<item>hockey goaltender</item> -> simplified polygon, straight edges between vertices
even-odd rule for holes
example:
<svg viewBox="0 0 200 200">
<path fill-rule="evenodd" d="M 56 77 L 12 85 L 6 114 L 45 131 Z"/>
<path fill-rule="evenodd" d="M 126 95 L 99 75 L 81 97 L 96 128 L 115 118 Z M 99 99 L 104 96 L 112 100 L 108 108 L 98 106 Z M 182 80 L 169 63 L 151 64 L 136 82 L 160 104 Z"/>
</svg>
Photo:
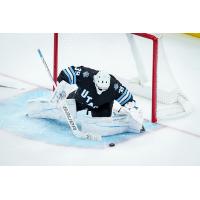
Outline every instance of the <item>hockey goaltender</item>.
<svg viewBox="0 0 200 200">
<path fill-rule="evenodd" d="M 64 118 L 63 114 L 57 105 L 60 100 L 65 101 L 69 108 L 75 121 L 77 118 L 77 112 L 86 110 L 84 119 L 80 121 L 81 131 L 86 132 L 92 131 L 101 135 L 102 136 L 112 135 L 127 132 L 141 133 L 145 131 L 143 124 L 143 118 L 141 110 L 137 105 L 132 95 L 127 88 L 120 83 L 114 76 L 104 71 L 100 71 L 82 66 L 70 66 L 60 72 L 57 81 L 59 83 L 53 94 L 49 100 L 36 100 L 30 101 L 28 105 L 29 109 L 28 116 L 36 118 L 47 118 L 61 120 Z M 76 90 L 72 91 L 74 87 L 71 86 L 75 84 L 77 86 Z M 113 106 L 115 101 L 118 105 L 117 108 Z"/>
</svg>

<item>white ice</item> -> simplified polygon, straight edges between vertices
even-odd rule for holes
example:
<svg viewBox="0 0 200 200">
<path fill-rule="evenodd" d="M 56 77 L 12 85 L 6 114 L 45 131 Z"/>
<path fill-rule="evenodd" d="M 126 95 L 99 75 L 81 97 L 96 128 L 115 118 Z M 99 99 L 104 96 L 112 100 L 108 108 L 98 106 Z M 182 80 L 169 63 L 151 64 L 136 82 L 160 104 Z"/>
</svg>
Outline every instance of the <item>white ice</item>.
<svg viewBox="0 0 200 200">
<path fill-rule="evenodd" d="M 162 129 L 140 137 L 119 144 L 113 148 L 100 149 L 88 149 L 68 147 L 63 147 L 30 140 L 16 136 L 7 132 L 0 130 L 0 165 L 200 165 L 200 128 L 199 124 L 200 120 L 200 96 L 198 91 L 200 72 L 200 39 L 181 34 L 166 34 L 165 46 L 168 58 L 174 74 L 181 88 L 189 98 L 194 108 L 193 113 L 187 117 L 159 122 L 165 125 Z M 51 88 L 51 84 L 38 56 L 36 51 L 40 47 L 50 66 L 52 65 L 53 43 L 53 34 L 0 34 L 0 85 L 18 88 L 18 89 L 0 87 L 0 100 L 5 99 L 24 91 L 32 89 L 39 86 Z M 66 44 L 71 49 L 70 54 L 63 52 L 66 61 L 61 59 L 60 64 L 62 67 L 73 64 L 79 64 L 91 67 L 103 68 L 112 73 L 125 77 L 132 78 L 131 69 L 133 62 L 129 51 L 126 47 L 122 34 L 79 34 L 77 35 L 69 34 L 70 42 Z M 149 118 L 150 103 L 137 98 L 139 102 L 144 109 L 145 113 Z M 101 48 L 107 45 L 103 55 L 98 55 L 96 49 Z M 87 38 L 93 38 L 96 43 L 89 44 L 86 40 L 81 40 L 82 37 Z M 87 50 L 90 50 L 91 46 L 97 48 L 93 51 L 89 51 L 89 56 Z M 78 61 L 77 55 L 83 58 Z M 72 44 L 76 41 L 74 47 Z"/>
</svg>

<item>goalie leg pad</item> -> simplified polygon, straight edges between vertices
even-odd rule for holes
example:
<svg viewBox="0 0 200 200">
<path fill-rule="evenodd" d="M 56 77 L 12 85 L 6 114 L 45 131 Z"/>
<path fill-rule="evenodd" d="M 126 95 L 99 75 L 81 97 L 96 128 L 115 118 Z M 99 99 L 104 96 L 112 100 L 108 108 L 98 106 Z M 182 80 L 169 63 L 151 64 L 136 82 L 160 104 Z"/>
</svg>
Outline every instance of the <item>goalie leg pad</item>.
<svg viewBox="0 0 200 200">
<path fill-rule="evenodd" d="M 112 115 L 112 117 L 96 117 L 88 116 L 86 115 L 80 122 L 82 131 L 90 132 L 94 132 L 102 136 L 106 136 L 118 134 L 125 132 L 138 133 L 140 133 L 143 126 L 143 119 L 142 114 L 140 110 L 135 110 L 131 112 L 130 111 L 122 113 Z"/>
<path fill-rule="evenodd" d="M 28 111 L 27 115 L 30 117 L 35 118 L 41 118 L 57 120 L 65 121 L 65 118 L 62 112 L 58 106 L 58 105 L 47 100 L 43 99 L 35 99 L 37 100 L 32 100 L 28 102 L 27 107 L 28 107 Z M 74 99 L 65 99 L 67 100 L 63 103 L 63 107 L 66 103 L 67 104 L 72 115 L 75 120 L 76 116 L 76 103 Z"/>
<path fill-rule="evenodd" d="M 94 117 L 88 116 L 86 115 L 80 122 L 79 120 L 79 124 L 81 124 L 81 130 L 84 132 L 93 132 L 98 134 L 102 136 L 107 136 L 114 135 L 129 131 L 129 123 L 128 116 L 126 115 L 115 116 L 109 117 Z"/>
</svg>

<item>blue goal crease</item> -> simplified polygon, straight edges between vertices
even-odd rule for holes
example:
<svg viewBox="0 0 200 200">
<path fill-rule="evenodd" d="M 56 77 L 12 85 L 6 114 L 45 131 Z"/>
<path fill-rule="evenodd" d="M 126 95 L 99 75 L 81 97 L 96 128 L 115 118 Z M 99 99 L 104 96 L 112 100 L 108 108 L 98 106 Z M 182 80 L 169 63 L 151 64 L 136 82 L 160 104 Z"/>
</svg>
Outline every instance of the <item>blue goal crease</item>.
<svg viewBox="0 0 200 200">
<path fill-rule="evenodd" d="M 106 147 L 111 143 L 118 143 L 137 137 L 142 134 L 130 133 L 123 133 L 116 135 L 109 136 L 103 137 L 102 141 L 94 141 L 79 139 L 74 136 L 71 132 L 70 128 L 68 127 L 66 123 L 55 120 L 45 119 L 38 119 L 30 118 L 26 116 L 27 112 L 27 102 L 32 99 L 40 98 L 44 98 L 48 99 L 51 95 L 49 90 L 43 89 L 36 89 L 19 95 L 6 100 L 0 102 L 0 129 L 2 129 L 29 139 L 41 141 L 46 143 L 60 145 L 69 146 L 73 146 L 87 148 L 102 148 Z M 145 121 L 144 125 L 147 133 L 151 132 L 151 131 L 159 128 L 160 126 L 156 124 L 152 124 L 150 121 Z"/>
</svg>

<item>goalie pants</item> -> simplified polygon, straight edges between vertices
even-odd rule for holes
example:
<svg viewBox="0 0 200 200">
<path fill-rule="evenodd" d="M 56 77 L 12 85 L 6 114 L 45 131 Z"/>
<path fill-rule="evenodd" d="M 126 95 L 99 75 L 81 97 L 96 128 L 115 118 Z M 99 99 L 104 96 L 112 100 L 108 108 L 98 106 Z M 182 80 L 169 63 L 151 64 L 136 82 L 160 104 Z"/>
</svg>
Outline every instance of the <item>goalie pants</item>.
<svg viewBox="0 0 200 200">
<path fill-rule="evenodd" d="M 112 114 L 112 110 L 114 101 L 110 102 L 111 103 L 106 103 L 100 106 L 96 109 L 91 109 L 87 107 L 82 103 L 78 102 L 75 97 L 76 95 L 76 91 L 75 91 L 71 93 L 70 93 L 68 97 L 68 99 L 75 99 L 76 103 L 77 111 L 85 110 L 86 109 L 91 112 L 92 117 L 110 117 Z"/>
</svg>

